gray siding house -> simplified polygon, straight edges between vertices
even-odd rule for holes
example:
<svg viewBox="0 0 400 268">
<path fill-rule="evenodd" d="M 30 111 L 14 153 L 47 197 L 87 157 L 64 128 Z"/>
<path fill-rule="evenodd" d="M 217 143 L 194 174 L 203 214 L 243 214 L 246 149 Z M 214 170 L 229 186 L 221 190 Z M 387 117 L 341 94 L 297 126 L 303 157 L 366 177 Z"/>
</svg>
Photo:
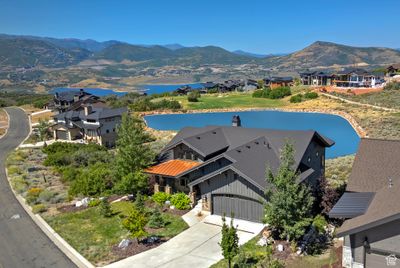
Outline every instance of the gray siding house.
<svg viewBox="0 0 400 268">
<path fill-rule="evenodd" d="M 400 141 L 395 141 L 371 139 L 362 139 L 353 167 L 345 193 L 330 212 L 330 217 L 347 219 L 337 232 L 337 236 L 344 237 L 343 258 L 343 267 L 366 267 L 370 268 L 391 267 L 400 267 L 400 206 L 399 202 L 400 192 Z"/>
<path fill-rule="evenodd" d="M 219 215 L 234 213 L 236 218 L 259 222 L 262 222 L 263 208 L 266 201 L 264 192 L 268 186 L 265 177 L 267 167 L 275 172 L 279 166 L 280 150 L 287 140 L 295 146 L 295 167 L 299 172 L 300 181 L 312 186 L 316 185 L 318 178 L 324 175 L 325 159 L 325 148 L 332 146 L 334 142 L 314 131 L 292 131 L 246 128 L 240 127 L 240 118 L 235 117 L 234 127 L 224 126 L 188 127 L 181 130 L 163 150 L 160 156 L 161 163 L 145 170 L 155 182 L 155 191 L 165 191 L 170 193 L 178 191 L 182 191 L 189 194 L 194 204 L 201 200 L 203 210 Z"/>
<path fill-rule="evenodd" d="M 67 140 L 71 140 L 82 139 L 87 142 L 94 142 L 107 147 L 111 147 L 115 146 L 117 135 L 116 131 L 117 125 L 121 122 L 122 114 L 128 111 L 126 108 L 118 108 L 114 109 L 108 108 L 95 108 L 89 105 L 83 107 L 83 110 L 75 111 L 70 111 L 58 114 L 54 116 L 55 123 L 52 128 L 54 133 L 54 139 Z"/>
</svg>

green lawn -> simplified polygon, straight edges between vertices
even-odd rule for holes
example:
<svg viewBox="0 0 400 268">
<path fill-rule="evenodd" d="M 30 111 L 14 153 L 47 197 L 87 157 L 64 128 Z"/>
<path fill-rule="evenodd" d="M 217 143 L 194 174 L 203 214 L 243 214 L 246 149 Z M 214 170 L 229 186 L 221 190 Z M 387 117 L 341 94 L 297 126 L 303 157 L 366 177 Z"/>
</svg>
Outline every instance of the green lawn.
<svg viewBox="0 0 400 268">
<path fill-rule="evenodd" d="M 86 258 L 93 263 L 98 265 L 107 263 L 116 259 L 111 252 L 111 247 L 119 243 L 123 238 L 127 238 L 130 234 L 121 225 L 121 216 L 127 216 L 133 205 L 131 202 L 119 202 L 112 204 L 112 208 L 115 213 L 114 217 L 106 218 L 101 216 L 97 207 L 87 209 L 82 211 L 59 214 L 54 216 L 48 216 L 44 218 L 54 229 L 57 233 Z M 188 227 L 184 221 L 179 216 L 163 213 L 163 216 L 169 224 L 165 228 L 157 230 L 153 234 L 162 237 L 172 237 L 180 233 Z"/>
<path fill-rule="evenodd" d="M 333 247 L 329 249 L 324 253 L 320 255 L 312 256 L 311 255 L 305 256 L 300 257 L 286 263 L 285 266 L 287 268 L 318 268 L 322 267 L 326 265 L 329 267 L 334 264 L 338 261 L 338 257 L 335 251 L 335 247 L 334 249 Z"/>
<path fill-rule="evenodd" d="M 252 97 L 251 93 L 227 93 L 223 94 L 210 94 L 202 95 L 198 102 L 187 102 L 187 96 L 183 96 L 171 97 L 174 99 L 178 100 L 182 105 L 184 109 L 189 109 L 193 110 L 200 109 L 213 109 L 236 108 L 272 108 L 284 106 L 286 102 L 283 100 L 276 99 L 256 98 Z"/>
</svg>

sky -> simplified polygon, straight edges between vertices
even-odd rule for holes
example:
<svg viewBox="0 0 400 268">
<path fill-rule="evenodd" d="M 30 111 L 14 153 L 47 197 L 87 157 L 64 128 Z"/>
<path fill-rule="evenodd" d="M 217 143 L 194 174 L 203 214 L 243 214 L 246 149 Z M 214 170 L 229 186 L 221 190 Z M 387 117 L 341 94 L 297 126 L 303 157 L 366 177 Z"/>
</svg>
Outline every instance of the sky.
<svg viewBox="0 0 400 268">
<path fill-rule="evenodd" d="M 287 53 L 302 49 L 315 41 L 327 41 L 355 46 L 374 46 L 400 48 L 400 24 L 399 20 L 400 0 L 329 0 L 273 0 L 146 0 L 142 1 L 136 0 L 125 1 L 115 0 L 0 0 L 0 33 L 68 38 L 92 39 L 100 41 L 117 40 L 135 44 L 166 44 L 177 43 L 187 46 L 202 46 L 211 45 L 220 46 L 231 51 L 239 49 L 259 54 Z"/>
</svg>

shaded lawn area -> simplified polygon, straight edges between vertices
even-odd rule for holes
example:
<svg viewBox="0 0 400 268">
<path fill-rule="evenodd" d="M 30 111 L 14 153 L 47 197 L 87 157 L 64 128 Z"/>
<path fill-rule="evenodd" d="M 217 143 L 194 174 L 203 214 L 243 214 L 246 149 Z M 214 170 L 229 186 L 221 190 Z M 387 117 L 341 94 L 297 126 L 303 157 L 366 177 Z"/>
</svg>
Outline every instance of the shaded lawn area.
<svg viewBox="0 0 400 268">
<path fill-rule="evenodd" d="M 235 108 L 271 108 L 280 107 L 286 104 L 284 100 L 278 99 L 253 98 L 251 93 L 227 93 L 223 94 L 210 94 L 202 95 L 198 102 L 188 102 L 187 96 L 183 96 L 171 97 L 180 102 L 184 109 L 191 109 L 195 110 L 200 109 L 212 109 Z"/>
<path fill-rule="evenodd" d="M 123 239 L 129 237 L 129 232 L 123 228 L 121 222 L 123 217 L 128 215 L 133 206 L 132 202 L 118 202 L 111 204 L 114 214 L 111 218 L 106 218 L 100 215 L 98 207 L 89 208 L 81 211 L 64 213 L 52 216 L 45 217 L 45 219 L 53 229 L 73 247 L 91 262 L 97 265 L 103 265 L 119 259 L 111 251 L 112 246 L 116 245 Z M 186 223 L 179 216 L 166 213 L 162 213 L 163 217 L 169 224 L 164 228 L 152 231 L 151 234 L 166 238 L 170 238 L 180 233 L 188 227 Z"/>
</svg>

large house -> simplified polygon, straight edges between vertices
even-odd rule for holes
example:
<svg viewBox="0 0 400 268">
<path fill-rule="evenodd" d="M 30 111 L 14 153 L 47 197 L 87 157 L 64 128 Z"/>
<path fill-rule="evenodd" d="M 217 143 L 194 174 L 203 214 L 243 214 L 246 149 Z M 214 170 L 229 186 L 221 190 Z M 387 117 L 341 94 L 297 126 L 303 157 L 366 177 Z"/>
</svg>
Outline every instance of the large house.
<svg viewBox="0 0 400 268">
<path fill-rule="evenodd" d="M 303 85 L 320 86 L 329 86 L 332 84 L 332 80 L 333 76 L 332 75 L 325 72 L 319 71 L 315 71 L 313 72 L 306 72 L 300 73 L 300 78 Z"/>
<path fill-rule="evenodd" d="M 202 209 L 218 215 L 230 215 L 232 211 L 236 218 L 259 222 L 262 218 L 265 199 L 265 191 L 268 186 L 266 180 L 266 169 L 270 168 L 274 173 L 280 165 L 280 151 L 287 140 L 295 146 L 295 168 L 299 174 L 299 180 L 312 186 L 316 185 L 318 178 L 324 175 L 325 163 L 325 148 L 332 146 L 334 142 L 314 131 L 292 131 L 246 128 L 241 127 L 240 117 L 235 116 L 232 126 L 187 127 L 181 130 L 162 151 L 160 163 L 147 169 L 146 173 L 150 174 L 151 180 L 155 182 L 154 188 L 155 192 L 160 191 L 171 193 L 180 191 L 188 194 L 194 204 L 201 200 Z"/>
<path fill-rule="evenodd" d="M 267 78 L 263 79 L 264 83 L 264 85 L 270 87 L 271 89 L 279 87 L 293 86 L 293 83 L 294 81 L 292 77 L 270 77 L 272 78 Z"/>
<path fill-rule="evenodd" d="M 394 75 L 399 75 L 400 73 L 400 64 L 395 64 L 388 66 L 386 69 L 386 76 L 391 77 L 396 76 Z"/>
<path fill-rule="evenodd" d="M 101 101 L 99 97 L 91 94 L 87 92 L 82 89 L 71 89 L 67 91 L 57 92 L 54 94 L 52 103 L 48 104 L 49 108 L 51 108 L 61 113 L 68 111 L 75 111 L 82 110 L 84 105 L 91 105 L 97 107 L 105 107 L 105 102 Z"/>
<path fill-rule="evenodd" d="M 121 120 L 123 113 L 127 112 L 127 108 L 118 108 L 114 109 L 101 107 L 99 108 L 92 107 L 91 105 L 85 105 L 82 110 L 76 111 L 70 111 L 58 114 L 54 116 L 55 125 L 53 127 L 54 139 L 58 140 L 73 140 L 82 139 L 87 142 L 94 142 L 107 147 L 111 147 L 115 146 L 116 138 L 116 129 Z"/>
<path fill-rule="evenodd" d="M 360 145 L 347 186 L 346 191 L 330 212 L 330 217 L 347 219 L 337 232 L 337 236 L 344 237 L 343 258 L 343 267 L 366 267 L 370 268 L 391 267 L 400 267 L 400 206 L 399 202 L 400 192 L 400 141 L 395 141 L 372 139 L 362 139 Z"/>
<path fill-rule="evenodd" d="M 378 83 L 380 81 L 379 77 L 363 69 L 349 68 L 351 69 L 345 69 L 341 71 L 337 72 L 333 75 L 333 79 L 332 83 L 334 86 L 343 87 L 375 87 Z"/>
</svg>

